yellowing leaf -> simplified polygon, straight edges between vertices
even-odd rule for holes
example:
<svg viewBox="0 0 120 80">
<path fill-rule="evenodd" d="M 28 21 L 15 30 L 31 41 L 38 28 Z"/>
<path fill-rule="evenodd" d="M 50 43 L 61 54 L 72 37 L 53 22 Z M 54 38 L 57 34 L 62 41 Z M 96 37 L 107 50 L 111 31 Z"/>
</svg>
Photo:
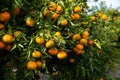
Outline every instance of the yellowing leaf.
<svg viewBox="0 0 120 80">
<path fill-rule="evenodd" d="M 101 45 L 99 40 L 95 39 L 97 40 L 94 40 L 95 45 L 100 49 L 101 49 Z"/>
</svg>

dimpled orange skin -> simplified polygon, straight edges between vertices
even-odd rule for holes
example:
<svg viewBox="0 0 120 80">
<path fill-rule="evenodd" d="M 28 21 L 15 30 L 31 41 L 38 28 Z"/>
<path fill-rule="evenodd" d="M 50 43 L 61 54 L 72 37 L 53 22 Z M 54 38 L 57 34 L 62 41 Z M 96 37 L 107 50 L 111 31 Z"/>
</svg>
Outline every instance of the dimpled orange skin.
<svg viewBox="0 0 120 80">
<path fill-rule="evenodd" d="M 46 42 L 46 45 L 45 43 L 46 48 L 50 48 L 54 46 L 55 43 L 54 40 L 50 40 Z"/>
<path fill-rule="evenodd" d="M 37 67 L 40 68 L 42 67 L 42 62 L 40 61 L 36 61 Z"/>
<path fill-rule="evenodd" d="M 81 37 L 80 34 L 76 33 L 77 34 L 74 34 L 72 38 L 74 39 L 72 40 L 80 40 Z"/>
<path fill-rule="evenodd" d="M 54 2 L 50 2 L 49 6 L 48 4 L 48 9 L 51 11 L 55 11 L 57 8 L 57 4 Z"/>
<path fill-rule="evenodd" d="M 62 19 L 64 20 L 61 20 L 60 24 L 62 25 L 60 26 L 65 26 L 69 23 L 68 22 L 66 19 Z"/>
<path fill-rule="evenodd" d="M 61 5 L 58 5 L 56 9 L 57 14 L 58 13 L 62 13 L 63 9 L 62 9 Z"/>
<path fill-rule="evenodd" d="M 84 35 L 89 36 L 89 32 L 88 31 L 84 31 L 83 34 Z"/>
<path fill-rule="evenodd" d="M 5 28 L 4 24 L 0 23 L 0 30 L 4 29 Z"/>
<path fill-rule="evenodd" d="M 57 13 L 53 13 L 51 16 L 51 19 L 54 20 L 58 19 L 59 15 Z"/>
<path fill-rule="evenodd" d="M 10 51 L 12 48 L 12 44 L 8 44 L 5 48 L 5 50 Z"/>
<path fill-rule="evenodd" d="M 58 52 L 57 57 L 59 59 L 65 59 L 67 57 L 67 53 L 63 51 L 59 51 L 61 52 Z"/>
<path fill-rule="evenodd" d="M 49 10 L 43 10 L 43 12 L 42 13 L 44 17 L 47 17 L 49 14 Z"/>
<path fill-rule="evenodd" d="M 81 50 L 85 47 L 81 44 L 77 44 L 76 47 L 77 49 Z"/>
<path fill-rule="evenodd" d="M 80 44 L 85 45 L 87 45 L 87 39 L 82 38 L 81 40 L 80 38 Z"/>
<path fill-rule="evenodd" d="M 94 44 L 94 41 L 93 40 L 89 40 L 88 43 L 90 45 Z"/>
<path fill-rule="evenodd" d="M 89 36 L 89 32 L 88 31 L 84 31 L 82 35 L 82 38 L 87 39 Z"/>
<path fill-rule="evenodd" d="M 17 6 L 14 10 L 14 15 L 17 16 L 20 12 L 20 8 L 18 7 Z"/>
<path fill-rule="evenodd" d="M 74 20 L 79 20 L 80 19 L 80 15 L 77 13 L 75 13 L 71 15 L 71 19 Z"/>
<path fill-rule="evenodd" d="M 49 49 L 48 52 L 50 55 L 57 55 L 58 51 L 58 49 L 56 48 L 51 48 L 53 49 Z"/>
<path fill-rule="evenodd" d="M 81 11 L 82 10 L 80 6 L 75 6 L 74 8 L 74 12 L 77 13 Z"/>
<path fill-rule="evenodd" d="M 35 40 L 37 44 L 44 44 L 45 43 L 45 39 L 42 37 L 36 37 L 36 39 Z"/>
<path fill-rule="evenodd" d="M 5 44 L 3 41 L 0 41 L 0 49 L 4 49 L 6 45 Z"/>
<path fill-rule="evenodd" d="M 56 37 L 61 36 L 61 33 L 59 31 L 55 33 L 55 35 Z"/>
<path fill-rule="evenodd" d="M 36 50 L 32 52 L 32 57 L 36 58 L 40 58 L 41 56 L 41 55 L 40 51 L 36 51 Z"/>
<path fill-rule="evenodd" d="M 3 12 L 1 12 L 0 15 L 0 21 L 2 22 L 6 22 L 10 20 L 11 16 L 9 12 L 5 11 Z"/>
<path fill-rule="evenodd" d="M 13 39 L 14 39 L 12 35 L 10 34 L 5 34 L 4 36 L 3 34 L 2 40 L 6 43 L 12 43 Z"/>
<path fill-rule="evenodd" d="M 29 61 L 26 66 L 28 67 L 26 68 L 30 70 L 34 70 L 38 67 L 37 66 L 36 62 L 32 61 Z"/>
<path fill-rule="evenodd" d="M 31 19 L 26 21 L 26 26 L 33 27 L 35 22 L 33 21 L 35 20 Z"/>
<path fill-rule="evenodd" d="M 95 15 L 94 17 L 93 15 L 91 18 L 91 21 L 95 21 L 96 19 Z"/>
<path fill-rule="evenodd" d="M 107 15 L 105 14 L 104 14 L 101 16 L 102 20 L 105 20 L 103 21 L 107 20 Z"/>
</svg>

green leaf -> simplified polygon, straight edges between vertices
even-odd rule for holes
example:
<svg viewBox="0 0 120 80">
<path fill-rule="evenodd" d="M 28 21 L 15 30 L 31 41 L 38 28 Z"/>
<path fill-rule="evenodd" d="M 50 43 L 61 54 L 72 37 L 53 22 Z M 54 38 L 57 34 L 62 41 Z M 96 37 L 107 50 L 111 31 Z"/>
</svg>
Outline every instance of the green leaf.
<svg viewBox="0 0 120 80">
<path fill-rule="evenodd" d="M 101 49 L 101 45 L 99 40 L 95 39 L 97 40 L 94 40 L 95 45 L 100 49 Z"/>
</svg>

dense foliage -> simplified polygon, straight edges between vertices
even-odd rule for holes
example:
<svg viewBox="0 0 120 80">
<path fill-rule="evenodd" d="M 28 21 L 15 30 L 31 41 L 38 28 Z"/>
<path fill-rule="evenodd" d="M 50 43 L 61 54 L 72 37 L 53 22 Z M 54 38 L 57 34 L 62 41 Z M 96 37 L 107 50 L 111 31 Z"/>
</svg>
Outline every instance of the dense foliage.
<svg viewBox="0 0 120 80">
<path fill-rule="evenodd" d="M 120 38 L 119 40 L 120 32 L 120 26 L 119 28 L 120 20 L 120 12 L 115 9 L 108 8 L 101 3 L 100 9 L 94 6 L 91 10 L 87 4 L 87 0 L 43 0 L 1 0 L 0 3 L 0 78 L 3 80 L 37 80 L 40 73 L 47 74 L 50 80 L 104 80 L 108 80 L 113 79 L 109 75 L 109 71 L 112 71 L 115 67 L 117 61 L 119 57 L 119 53 L 117 51 L 118 46 L 119 48 Z"/>
</svg>

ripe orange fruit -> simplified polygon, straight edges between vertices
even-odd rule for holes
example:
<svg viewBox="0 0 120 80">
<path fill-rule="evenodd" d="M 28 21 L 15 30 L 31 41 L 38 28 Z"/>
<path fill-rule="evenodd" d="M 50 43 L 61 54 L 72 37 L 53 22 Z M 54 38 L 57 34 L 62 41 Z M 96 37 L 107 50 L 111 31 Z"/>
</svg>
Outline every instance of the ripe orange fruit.
<svg viewBox="0 0 120 80">
<path fill-rule="evenodd" d="M 48 53 L 51 55 L 57 55 L 58 51 L 58 49 L 56 48 L 52 48 L 48 50 Z"/>
<path fill-rule="evenodd" d="M 5 50 L 10 51 L 12 47 L 12 44 L 8 44 L 5 48 Z"/>
<path fill-rule="evenodd" d="M 57 58 L 60 59 L 65 59 L 67 57 L 67 53 L 64 51 L 60 51 L 59 53 L 58 51 Z"/>
<path fill-rule="evenodd" d="M 71 19 L 74 20 L 79 20 L 80 19 L 80 15 L 77 13 L 75 13 L 71 15 Z"/>
<path fill-rule="evenodd" d="M 99 12 L 98 17 L 101 17 L 102 15 L 102 13 L 100 13 Z"/>
<path fill-rule="evenodd" d="M 54 2 L 50 2 L 49 6 L 48 4 L 48 9 L 51 11 L 55 11 L 57 8 L 57 4 Z"/>
<path fill-rule="evenodd" d="M 63 19 L 62 21 L 61 19 L 60 25 L 62 26 L 66 26 L 68 23 L 67 19 Z"/>
<path fill-rule="evenodd" d="M 81 24 L 84 26 L 85 26 L 89 23 L 84 21 L 83 21 Z"/>
<path fill-rule="evenodd" d="M 98 79 L 101 80 L 105 80 L 102 78 Z"/>
<path fill-rule="evenodd" d="M 74 52 L 77 52 L 79 49 L 75 47 L 73 49 Z"/>
<path fill-rule="evenodd" d="M 15 16 L 19 14 L 20 12 L 20 8 L 18 7 L 17 6 L 14 10 L 14 14 Z"/>
<path fill-rule="evenodd" d="M 79 50 L 76 52 L 76 54 L 81 55 L 82 55 L 82 50 L 77 49 Z"/>
<path fill-rule="evenodd" d="M 80 46 L 78 44 L 76 48 L 76 45 L 73 49 L 73 50 L 76 54 L 80 54 L 81 55 L 83 50 L 82 46 L 80 50 Z"/>
<path fill-rule="evenodd" d="M 5 44 L 3 41 L 0 41 L 0 49 L 4 49 L 6 45 Z"/>
<path fill-rule="evenodd" d="M 26 26 L 33 27 L 35 22 L 34 21 L 31 17 L 27 17 L 26 20 Z"/>
<path fill-rule="evenodd" d="M 17 37 L 20 33 L 21 35 L 21 31 L 17 30 L 18 31 L 15 31 L 13 35 L 15 36 L 13 37 Z"/>
<path fill-rule="evenodd" d="M 83 51 L 82 49 L 81 55 L 85 53 L 84 49 Z"/>
<path fill-rule="evenodd" d="M 44 9 L 42 13 L 44 17 L 47 17 L 49 14 L 49 10 L 45 9 Z"/>
<path fill-rule="evenodd" d="M 82 38 L 86 39 L 90 36 L 87 35 L 82 35 Z"/>
<path fill-rule="evenodd" d="M 87 45 L 87 39 L 82 38 L 81 40 L 80 38 L 80 44 L 85 45 Z"/>
<path fill-rule="evenodd" d="M 101 16 L 102 20 L 105 20 L 103 21 L 107 20 L 107 15 L 105 14 L 104 14 Z"/>
<path fill-rule="evenodd" d="M 88 31 L 84 31 L 82 35 L 82 38 L 87 39 L 89 36 L 89 32 Z"/>
<path fill-rule="evenodd" d="M 81 11 L 82 10 L 80 6 L 75 6 L 73 10 L 74 10 L 75 13 L 77 13 Z"/>
<path fill-rule="evenodd" d="M 0 21 L 3 22 L 9 21 L 11 17 L 10 13 L 6 11 L 2 12 L 0 14 Z"/>
<path fill-rule="evenodd" d="M 11 43 L 13 40 L 14 39 L 12 35 L 10 34 L 6 34 L 2 36 L 2 40 L 6 43 Z"/>
<path fill-rule="evenodd" d="M 77 49 L 82 50 L 84 49 L 82 48 L 84 48 L 82 44 L 77 44 L 76 47 Z"/>
<path fill-rule="evenodd" d="M 88 44 L 91 45 L 95 42 L 92 40 L 88 40 Z"/>
<path fill-rule="evenodd" d="M 61 36 L 61 33 L 60 32 L 56 32 L 55 35 L 56 37 Z"/>
<path fill-rule="evenodd" d="M 77 34 L 74 34 L 72 38 L 74 39 L 72 40 L 80 40 L 81 37 L 80 34 L 76 33 Z"/>
<path fill-rule="evenodd" d="M 74 63 L 75 61 L 75 59 L 74 58 L 70 58 L 69 61 L 70 63 Z"/>
<path fill-rule="evenodd" d="M 5 28 L 4 24 L 0 23 L 0 30 L 4 29 Z"/>
<path fill-rule="evenodd" d="M 53 13 L 51 16 L 51 19 L 54 20 L 58 19 L 59 15 L 57 13 Z"/>
<path fill-rule="evenodd" d="M 28 61 L 26 65 L 27 69 L 31 70 L 35 70 L 37 67 L 37 66 L 36 62 L 32 61 L 29 61 L 29 63 Z"/>
<path fill-rule="evenodd" d="M 91 16 L 91 21 L 95 21 L 96 19 L 96 17 L 95 16 Z"/>
<path fill-rule="evenodd" d="M 36 50 L 35 49 L 32 53 L 32 57 L 36 58 L 40 58 L 41 56 L 41 52 Z"/>
<path fill-rule="evenodd" d="M 44 44 L 45 43 L 45 39 L 43 37 L 39 37 L 39 36 L 35 38 L 36 43 L 39 44 Z"/>
<path fill-rule="evenodd" d="M 89 36 L 89 32 L 88 31 L 84 31 L 83 34 L 84 35 Z"/>
<path fill-rule="evenodd" d="M 36 61 L 37 67 L 40 68 L 42 67 L 42 62 L 40 61 Z"/>
<path fill-rule="evenodd" d="M 48 40 L 45 45 L 47 47 L 45 48 L 50 48 L 54 46 L 55 42 L 52 40 Z"/>
<path fill-rule="evenodd" d="M 61 5 L 58 5 L 56 9 L 57 14 L 58 13 L 62 13 L 63 10 Z"/>
</svg>

